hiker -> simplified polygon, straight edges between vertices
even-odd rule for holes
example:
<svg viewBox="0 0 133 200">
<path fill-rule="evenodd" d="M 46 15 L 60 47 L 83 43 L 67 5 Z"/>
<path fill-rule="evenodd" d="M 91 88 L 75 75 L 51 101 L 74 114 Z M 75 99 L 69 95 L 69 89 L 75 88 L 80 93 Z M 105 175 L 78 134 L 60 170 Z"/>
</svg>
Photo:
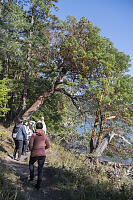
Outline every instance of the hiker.
<svg viewBox="0 0 133 200">
<path fill-rule="evenodd" d="M 29 146 L 31 153 L 29 162 L 30 176 L 30 180 L 31 182 L 34 178 L 34 164 L 37 160 L 38 164 L 38 176 L 37 183 L 35 187 L 37 188 L 35 189 L 40 189 L 42 182 L 43 171 L 43 167 L 46 157 L 46 148 L 47 150 L 50 146 L 50 144 L 46 135 L 45 134 L 44 130 L 41 128 L 43 128 L 43 124 L 41 122 L 37 122 L 36 127 L 35 134 L 34 132 L 30 140 Z"/>
<path fill-rule="evenodd" d="M 45 132 L 46 135 L 46 125 L 44 119 L 44 117 L 41 117 L 39 121 L 37 122 L 41 122 L 43 125 L 43 129 Z"/>
<path fill-rule="evenodd" d="M 28 153 L 29 149 L 29 142 L 32 135 L 33 134 L 34 130 L 32 126 L 31 122 L 26 121 L 25 123 L 24 121 L 24 125 L 26 130 L 27 138 L 26 143 L 24 140 L 23 146 L 23 150 L 22 154 L 25 155 L 26 155 L 26 150 Z"/>
<path fill-rule="evenodd" d="M 35 130 L 35 126 L 36 122 L 32 120 L 29 122 L 29 126 L 30 128 L 33 132 L 34 134 Z"/>
<path fill-rule="evenodd" d="M 26 140 L 23 141 L 22 155 L 26 155 L 26 152 L 28 148 L 28 132 L 29 126 L 27 121 L 24 121 L 23 124 L 25 128 L 26 132 Z"/>
<path fill-rule="evenodd" d="M 12 134 L 15 144 L 14 152 L 13 155 L 13 159 L 16 159 L 16 154 L 18 153 L 17 161 L 19 161 L 21 157 L 23 145 L 23 141 L 25 141 L 27 139 L 26 132 L 24 125 L 23 126 L 22 121 L 21 119 L 17 119 L 17 121 L 13 129 Z"/>
</svg>

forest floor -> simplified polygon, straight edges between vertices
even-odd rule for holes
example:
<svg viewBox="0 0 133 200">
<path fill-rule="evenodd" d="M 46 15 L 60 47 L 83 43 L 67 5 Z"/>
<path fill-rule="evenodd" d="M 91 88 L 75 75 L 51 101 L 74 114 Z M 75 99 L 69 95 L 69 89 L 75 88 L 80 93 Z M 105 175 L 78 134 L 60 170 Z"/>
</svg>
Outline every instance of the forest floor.
<svg viewBox="0 0 133 200">
<path fill-rule="evenodd" d="M 0 150 L 0 163 L 10 170 L 11 170 L 12 174 L 13 175 L 15 180 L 17 180 L 18 184 L 17 183 L 16 187 L 19 187 L 20 190 L 23 195 L 24 193 L 25 199 L 36 200 L 64 200 L 68 199 L 66 198 L 61 190 L 61 185 L 58 181 L 58 179 L 55 179 L 53 175 L 53 170 L 56 170 L 51 166 L 47 160 L 46 158 L 46 160 L 44 168 L 44 173 L 42 187 L 40 190 L 36 190 L 35 187 L 36 182 L 37 178 L 37 166 L 35 166 L 35 179 L 32 183 L 28 181 L 29 173 L 29 168 L 28 163 L 30 155 L 28 152 L 26 156 L 21 156 L 21 161 L 13 160 L 12 156 L 13 154 L 13 149 L 14 145 L 12 139 L 9 137 L 7 141 L 6 139 L 4 143 L 3 141 L 3 145 Z M 0 126 L 0 132 L 6 131 L 10 132 L 12 131 L 8 129 L 6 129 L 2 126 Z M 51 154 L 49 150 L 47 151 L 48 157 Z M 11 132 L 10 134 L 7 135 L 11 135 Z M 51 173 L 52 170 L 52 175 Z"/>
</svg>

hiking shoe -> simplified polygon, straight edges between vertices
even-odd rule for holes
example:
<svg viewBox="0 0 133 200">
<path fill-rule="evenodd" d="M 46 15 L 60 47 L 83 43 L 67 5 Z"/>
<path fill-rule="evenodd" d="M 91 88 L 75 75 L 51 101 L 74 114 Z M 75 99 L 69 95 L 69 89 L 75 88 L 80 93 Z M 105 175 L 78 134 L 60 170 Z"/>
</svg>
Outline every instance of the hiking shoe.
<svg viewBox="0 0 133 200">
<path fill-rule="evenodd" d="M 17 161 L 20 161 L 20 158 L 17 158 Z"/>
</svg>

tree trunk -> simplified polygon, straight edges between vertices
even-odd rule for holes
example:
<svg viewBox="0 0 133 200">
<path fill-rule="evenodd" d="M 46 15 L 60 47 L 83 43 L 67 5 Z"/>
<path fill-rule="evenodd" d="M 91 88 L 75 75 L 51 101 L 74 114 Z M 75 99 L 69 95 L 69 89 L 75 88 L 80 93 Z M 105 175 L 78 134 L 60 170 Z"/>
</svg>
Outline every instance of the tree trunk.
<svg viewBox="0 0 133 200">
<path fill-rule="evenodd" d="M 25 77 L 24 86 L 23 99 L 23 103 L 22 110 L 24 111 L 26 108 L 26 102 L 28 87 L 29 76 L 30 70 L 30 64 L 31 54 L 31 50 L 32 46 L 30 42 L 28 49 L 27 58 L 26 64 Z M 29 34 L 29 38 L 32 37 L 33 33 L 34 18 L 34 16 L 35 10 L 33 6 L 32 11 L 31 26 L 31 28 Z"/>
<path fill-rule="evenodd" d="M 99 137 L 98 138 L 96 147 L 99 147 L 97 146 L 101 143 L 103 136 L 103 130 L 104 124 L 105 120 L 104 122 L 104 117 L 102 113 L 101 112 L 100 110 L 100 115 L 101 119 L 100 128 Z"/>
<path fill-rule="evenodd" d="M 116 134 L 112 131 L 111 133 L 106 136 L 105 137 L 98 146 L 92 154 L 92 156 L 97 157 L 99 157 L 103 154 L 104 150 L 105 150 L 112 139 Z"/>
<path fill-rule="evenodd" d="M 41 96 L 40 96 L 34 104 L 22 115 L 22 119 L 24 120 L 28 120 L 35 111 L 37 111 L 47 98 L 53 94 L 54 92 L 54 90 L 50 92 L 46 92 Z"/>
<path fill-rule="evenodd" d="M 6 73 L 8 76 L 9 72 L 9 61 L 8 56 L 7 54 L 6 65 Z"/>
<path fill-rule="evenodd" d="M 30 63 L 30 49 L 28 49 L 28 53 L 26 65 L 25 76 L 24 86 L 23 99 L 23 103 L 22 110 L 25 110 L 26 106 L 26 100 L 27 96 L 28 84 L 29 75 Z"/>
<path fill-rule="evenodd" d="M 22 115 L 22 119 L 24 120 L 28 120 L 35 111 L 37 111 L 47 98 L 52 95 L 55 91 L 58 91 L 58 88 L 55 88 L 59 85 L 57 84 L 60 84 L 60 81 L 66 73 L 67 72 L 62 69 L 59 74 L 59 75 L 55 81 L 54 80 L 53 85 L 50 92 L 44 92 L 43 95 L 41 95 L 33 105 Z"/>
<path fill-rule="evenodd" d="M 99 110 L 96 111 L 96 116 L 94 125 L 91 138 L 90 143 L 90 153 L 92 153 L 94 149 L 94 141 L 97 127 L 99 119 Z"/>
<path fill-rule="evenodd" d="M 92 153 L 95 147 L 94 146 L 94 141 L 96 133 L 96 131 L 99 119 L 99 113 L 101 106 L 103 95 L 103 93 L 102 93 L 98 103 L 98 107 L 96 112 L 96 116 L 94 126 L 92 133 L 91 139 L 90 142 L 90 153 Z"/>
</svg>

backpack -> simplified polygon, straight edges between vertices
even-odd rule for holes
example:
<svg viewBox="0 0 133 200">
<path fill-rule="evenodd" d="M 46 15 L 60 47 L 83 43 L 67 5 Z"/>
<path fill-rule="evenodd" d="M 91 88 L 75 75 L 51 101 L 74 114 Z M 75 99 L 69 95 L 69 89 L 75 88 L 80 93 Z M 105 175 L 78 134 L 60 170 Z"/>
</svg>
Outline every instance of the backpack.
<svg viewBox="0 0 133 200">
<path fill-rule="evenodd" d="M 13 139 L 16 139 L 17 135 L 19 131 L 20 127 L 16 127 L 16 125 L 13 130 L 12 135 Z"/>
</svg>

